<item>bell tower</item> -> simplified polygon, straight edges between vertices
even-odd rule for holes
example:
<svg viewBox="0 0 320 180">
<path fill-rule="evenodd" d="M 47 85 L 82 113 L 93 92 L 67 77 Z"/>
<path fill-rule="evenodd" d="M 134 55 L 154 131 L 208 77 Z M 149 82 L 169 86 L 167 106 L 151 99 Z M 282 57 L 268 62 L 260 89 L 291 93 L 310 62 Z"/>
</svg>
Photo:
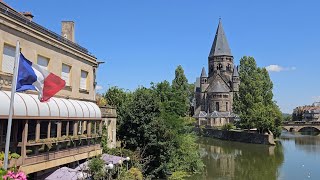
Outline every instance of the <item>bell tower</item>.
<svg viewBox="0 0 320 180">
<path fill-rule="evenodd" d="M 209 78 L 213 76 L 214 74 L 219 73 L 224 76 L 230 81 L 232 80 L 233 68 L 233 57 L 223 28 L 221 19 L 220 17 L 214 40 L 209 55 L 208 60 Z"/>
</svg>

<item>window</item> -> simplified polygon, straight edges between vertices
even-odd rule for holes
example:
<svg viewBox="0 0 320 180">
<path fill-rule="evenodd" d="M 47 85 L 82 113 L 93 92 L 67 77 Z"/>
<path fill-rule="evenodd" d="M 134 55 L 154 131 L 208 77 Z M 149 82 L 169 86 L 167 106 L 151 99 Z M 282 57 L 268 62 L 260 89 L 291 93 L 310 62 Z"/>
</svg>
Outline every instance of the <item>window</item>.
<svg viewBox="0 0 320 180">
<path fill-rule="evenodd" d="M 5 43 L 3 51 L 2 66 L 2 71 L 4 72 L 13 74 L 14 63 L 15 59 L 15 48 L 14 46 L 6 45 Z"/>
<path fill-rule="evenodd" d="M 49 60 L 49 59 L 42 56 L 38 55 L 37 64 L 42 68 L 48 70 Z"/>
<path fill-rule="evenodd" d="M 226 111 L 229 111 L 228 104 L 228 102 L 226 102 Z"/>
<path fill-rule="evenodd" d="M 65 79 L 66 85 L 66 86 L 70 86 L 70 74 L 71 66 L 65 65 L 67 64 L 62 64 L 62 68 L 61 77 L 64 81 Z"/>
<path fill-rule="evenodd" d="M 81 74 L 80 85 L 80 89 L 87 90 L 87 80 L 88 72 L 81 70 Z"/>
<path fill-rule="evenodd" d="M 216 111 L 219 111 L 219 102 L 216 102 Z"/>
</svg>

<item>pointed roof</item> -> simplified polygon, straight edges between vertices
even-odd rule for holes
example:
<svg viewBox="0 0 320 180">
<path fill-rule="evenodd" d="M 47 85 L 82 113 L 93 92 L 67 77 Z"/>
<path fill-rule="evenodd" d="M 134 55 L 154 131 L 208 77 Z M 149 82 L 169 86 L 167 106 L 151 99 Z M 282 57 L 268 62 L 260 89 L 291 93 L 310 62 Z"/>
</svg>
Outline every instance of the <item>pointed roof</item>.
<svg viewBox="0 0 320 180">
<path fill-rule="evenodd" d="M 201 76 L 199 77 L 207 77 L 207 74 L 204 67 L 202 69 Z"/>
<path fill-rule="evenodd" d="M 238 69 L 237 66 L 234 66 L 233 77 L 239 77 Z"/>
<path fill-rule="evenodd" d="M 220 81 L 216 81 L 218 82 L 213 83 L 213 85 L 208 88 L 208 92 L 222 93 L 229 92 L 230 92 L 230 88 L 229 90 L 228 86 L 223 85 Z"/>
<path fill-rule="evenodd" d="M 209 57 L 225 55 L 230 56 L 232 56 L 231 52 L 231 48 L 230 50 L 227 39 L 223 29 L 222 23 L 220 18 L 219 21 L 219 22 L 215 36 L 209 56 Z"/>
</svg>

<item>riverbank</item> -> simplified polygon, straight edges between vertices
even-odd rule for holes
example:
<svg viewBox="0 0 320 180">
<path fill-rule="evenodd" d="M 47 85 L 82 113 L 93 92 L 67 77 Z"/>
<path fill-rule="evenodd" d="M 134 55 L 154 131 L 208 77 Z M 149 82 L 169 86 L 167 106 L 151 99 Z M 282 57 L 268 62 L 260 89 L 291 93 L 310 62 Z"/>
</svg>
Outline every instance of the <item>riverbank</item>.
<svg viewBox="0 0 320 180">
<path fill-rule="evenodd" d="M 273 145 L 277 144 L 275 142 L 272 134 L 262 134 L 250 132 L 240 131 L 235 131 L 229 130 L 231 131 L 215 129 L 207 128 L 200 128 L 196 127 L 195 130 L 197 134 L 201 136 L 215 138 L 223 140 L 232 141 L 242 142 L 247 143 L 258 144 Z"/>
</svg>

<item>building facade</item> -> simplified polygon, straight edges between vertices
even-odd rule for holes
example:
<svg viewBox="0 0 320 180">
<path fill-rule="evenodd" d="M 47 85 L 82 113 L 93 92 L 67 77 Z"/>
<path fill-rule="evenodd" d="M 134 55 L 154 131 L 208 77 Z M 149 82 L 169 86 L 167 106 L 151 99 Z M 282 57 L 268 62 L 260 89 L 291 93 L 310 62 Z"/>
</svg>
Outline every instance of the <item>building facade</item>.
<svg viewBox="0 0 320 180">
<path fill-rule="evenodd" d="M 221 126 L 234 120 L 235 116 L 233 112 L 233 98 L 235 93 L 238 93 L 239 89 L 240 81 L 237 66 L 234 65 L 234 60 L 230 49 L 228 43 L 226 36 L 223 29 L 221 19 L 219 22 L 212 47 L 208 58 L 208 67 L 209 73 L 207 74 L 204 67 L 203 68 L 200 76 L 197 80 L 195 86 L 195 99 L 194 110 L 195 116 L 198 120 L 198 125 Z"/>
<path fill-rule="evenodd" d="M 4 151 L 11 90 L 13 68 L 14 64 L 16 42 L 19 41 L 22 54 L 29 60 L 37 64 L 60 77 L 66 81 L 66 87 L 59 92 L 48 102 L 42 104 L 38 99 L 36 91 L 28 91 L 15 94 L 13 121 L 10 149 L 11 152 L 18 153 L 21 157 L 15 160 L 11 160 L 9 166 L 17 165 L 17 167 L 36 179 L 41 179 L 54 170 L 61 166 L 71 166 L 92 157 L 102 153 L 100 145 L 103 124 L 111 124 L 108 129 L 111 148 L 115 146 L 116 115 L 112 112 L 108 112 L 108 108 L 101 108 L 96 104 L 95 91 L 95 75 L 99 64 L 96 57 L 91 54 L 88 50 L 75 43 L 75 24 L 71 21 L 63 21 L 61 35 L 55 33 L 34 22 L 33 17 L 31 13 L 20 13 L 0 0 L 0 106 L 0 150 Z"/>
<path fill-rule="evenodd" d="M 302 106 L 296 107 L 293 111 L 292 116 L 292 120 L 295 121 L 304 121 L 308 122 L 313 121 L 320 121 L 320 102 L 316 102 L 311 105 Z"/>
</svg>

